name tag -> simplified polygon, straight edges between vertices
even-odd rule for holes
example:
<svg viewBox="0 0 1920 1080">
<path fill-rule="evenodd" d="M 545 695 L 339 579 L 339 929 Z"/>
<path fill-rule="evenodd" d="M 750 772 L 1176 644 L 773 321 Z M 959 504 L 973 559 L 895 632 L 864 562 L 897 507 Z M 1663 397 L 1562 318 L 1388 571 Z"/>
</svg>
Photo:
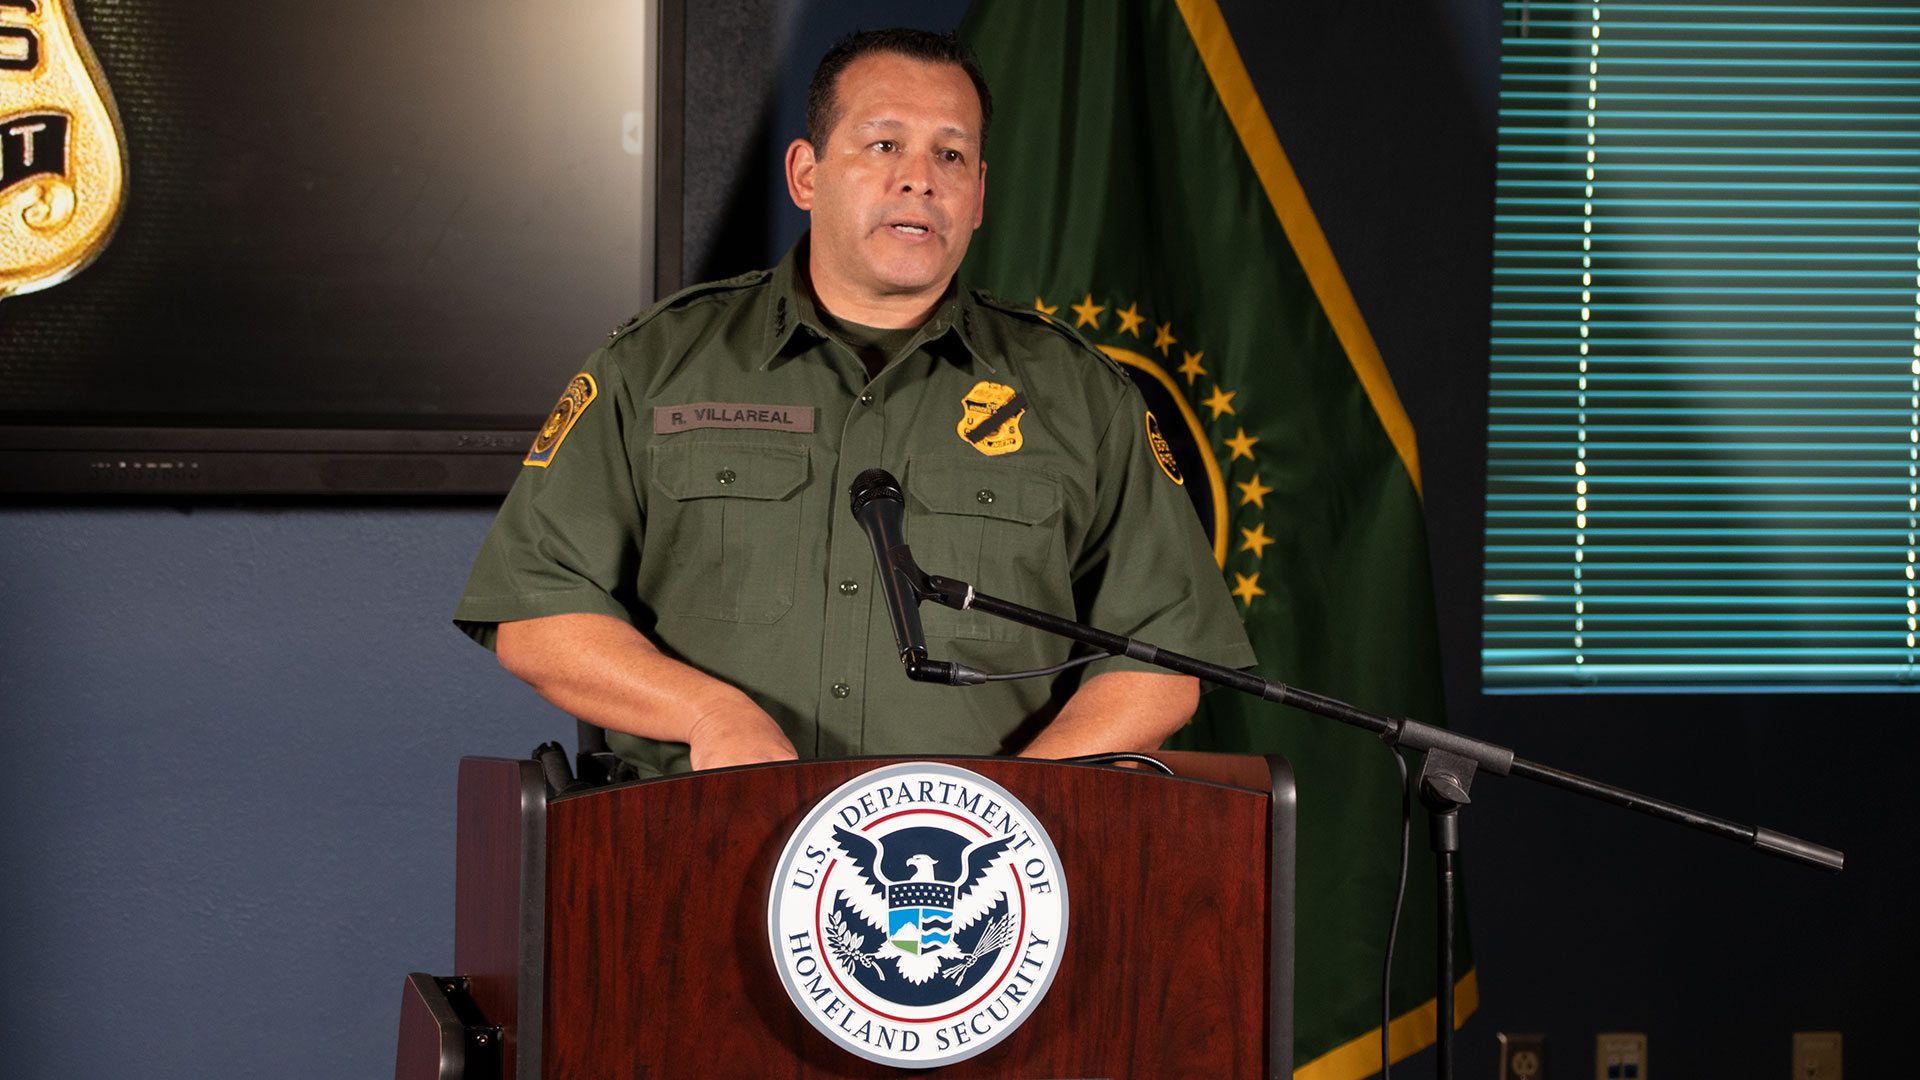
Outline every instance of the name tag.
<svg viewBox="0 0 1920 1080">
<path fill-rule="evenodd" d="M 657 435 L 703 428 L 763 429 L 811 433 L 815 426 L 815 408 L 810 406 L 738 404 L 709 402 L 654 407 L 653 429 Z"/>
</svg>

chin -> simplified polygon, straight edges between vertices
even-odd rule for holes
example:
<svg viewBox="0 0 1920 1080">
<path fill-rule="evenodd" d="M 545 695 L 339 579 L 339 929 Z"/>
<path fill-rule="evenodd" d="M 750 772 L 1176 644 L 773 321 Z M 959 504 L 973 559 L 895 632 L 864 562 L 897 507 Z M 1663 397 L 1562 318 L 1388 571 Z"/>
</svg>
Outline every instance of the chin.
<svg viewBox="0 0 1920 1080">
<path fill-rule="evenodd" d="M 869 250 L 868 270 L 874 280 L 890 290 L 901 291 L 917 291 L 936 286 L 943 286 L 957 267 L 959 259 L 950 259 L 948 251 L 938 244 L 926 244 L 903 250 L 898 249 Z"/>
<path fill-rule="evenodd" d="M 875 267 L 875 278 L 890 290 L 900 292 L 917 292 L 935 288 L 943 288 L 957 267 L 949 265 L 943 261 L 935 262 L 924 260 L 896 260 Z"/>
</svg>

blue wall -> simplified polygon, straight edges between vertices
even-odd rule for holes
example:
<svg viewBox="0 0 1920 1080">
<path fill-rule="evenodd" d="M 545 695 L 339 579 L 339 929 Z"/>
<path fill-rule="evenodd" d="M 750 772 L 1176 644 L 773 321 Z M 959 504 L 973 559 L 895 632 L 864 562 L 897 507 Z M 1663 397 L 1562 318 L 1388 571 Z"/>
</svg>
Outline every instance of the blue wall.
<svg viewBox="0 0 1920 1080">
<path fill-rule="evenodd" d="M 506 674 L 446 621 L 492 512 L 484 509 L 15 509 L 1 512 L 0 716 L 10 776 L 0 787 L 0 1073 L 19 1078 L 351 1077 L 390 1073 L 402 976 L 411 969 L 445 973 L 451 966 L 454 779 L 460 753 L 524 756 L 539 740 L 571 737 L 571 722 Z"/>
</svg>

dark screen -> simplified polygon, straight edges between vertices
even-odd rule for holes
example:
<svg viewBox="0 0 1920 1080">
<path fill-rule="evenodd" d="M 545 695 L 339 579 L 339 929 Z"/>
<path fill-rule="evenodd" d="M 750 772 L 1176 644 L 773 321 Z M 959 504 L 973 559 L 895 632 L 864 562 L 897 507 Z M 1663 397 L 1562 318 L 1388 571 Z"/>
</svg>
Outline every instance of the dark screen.
<svg viewBox="0 0 1920 1080">
<path fill-rule="evenodd" d="M 117 102 L 128 153 L 129 185 L 124 218 L 105 253 L 73 279 L 45 291 L 0 300 L 0 417 L 21 424 L 460 428 L 537 420 L 589 349 L 650 298 L 643 157 L 632 151 L 630 115 L 646 112 L 650 88 L 643 0 L 333 0 L 98 0 L 76 4 L 80 20 Z"/>
</svg>

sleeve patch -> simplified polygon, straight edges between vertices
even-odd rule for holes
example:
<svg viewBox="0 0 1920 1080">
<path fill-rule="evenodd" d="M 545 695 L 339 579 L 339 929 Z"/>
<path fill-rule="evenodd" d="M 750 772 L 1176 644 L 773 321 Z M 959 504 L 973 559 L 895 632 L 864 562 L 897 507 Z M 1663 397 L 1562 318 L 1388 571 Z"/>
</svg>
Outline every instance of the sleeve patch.
<svg viewBox="0 0 1920 1080">
<path fill-rule="evenodd" d="M 597 385 L 590 375 L 583 372 L 572 379 L 537 434 L 523 464 L 543 468 L 548 466 L 569 432 L 585 409 L 597 396 Z"/>
<path fill-rule="evenodd" d="M 1159 465 L 1168 478 L 1179 485 L 1184 486 L 1184 479 L 1175 457 L 1172 447 L 1162 433 L 1155 417 L 1151 411 L 1146 411 L 1145 416 L 1145 425 L 1149 444 Z"/>
</svg>

